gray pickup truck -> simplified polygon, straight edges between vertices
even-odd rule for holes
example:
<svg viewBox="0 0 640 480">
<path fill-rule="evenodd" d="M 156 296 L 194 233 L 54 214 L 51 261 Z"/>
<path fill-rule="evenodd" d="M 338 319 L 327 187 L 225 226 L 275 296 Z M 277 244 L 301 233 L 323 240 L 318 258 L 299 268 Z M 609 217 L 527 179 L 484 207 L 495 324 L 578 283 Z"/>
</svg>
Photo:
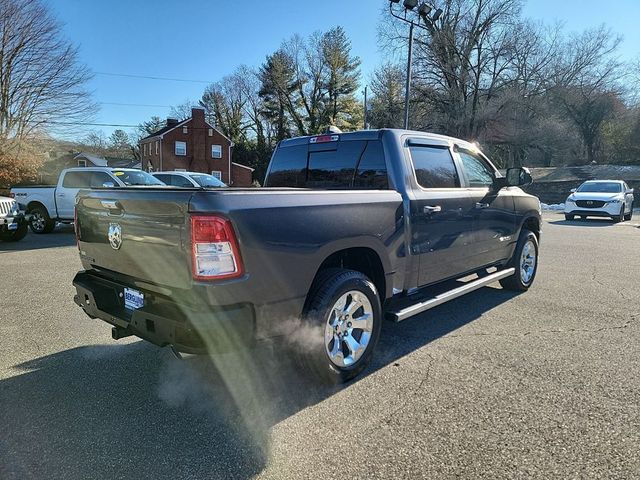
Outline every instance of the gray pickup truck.
<svg viewBox="0 0 640 480">
<path fill-rule="evenodd" d="M 343 382 L 359 374 L 369 362 L 379 337 L 383 318 L 400 321 L 498 280 L 504 288 L 526 291 L 536 278 L 541 221 L 540 202 L 518 188 L 532 181 L 526 168 L 509 169 L 504 177 L 474 145 L 454 138 L 413 131 L 383 129 L 295 138 L 281 141 L 272 157 L 263 188 L 206 190 L 200 189 L 109 188 L 80 192 L 76 207 L 76 232 L 83 269 L 74 279 L 75 301 L 91 317 L 111 323 L 113 339 L 135 335 L 160 346 L 171 346 L 176 352 L 203 353 L 249 344 L 256 340 L 279 336 L 290 339 L 306 365 L 325 378 Z"/>
</svg>

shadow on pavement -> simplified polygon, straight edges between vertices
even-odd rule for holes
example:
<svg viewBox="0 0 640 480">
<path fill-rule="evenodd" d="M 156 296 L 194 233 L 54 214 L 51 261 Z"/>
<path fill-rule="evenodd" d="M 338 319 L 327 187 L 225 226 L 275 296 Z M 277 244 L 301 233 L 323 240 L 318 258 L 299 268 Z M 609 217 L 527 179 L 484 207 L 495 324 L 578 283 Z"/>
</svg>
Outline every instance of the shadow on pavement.
<svg viewBox="0 0 640 480">
<path fill-rule="evenodd" d="M 566 219 L 549 221 L 548 223 L 555 225 L 566 226 L 576 226 L 599 227 L 609 227 L 619 224 L 608 218 L 589 218 L 584 220 L 580 219 L 572 220 L 564 220 Z"/>
<path fill-rule="evenodd" d="M 55 230 L 48 234 L 35 234 L 30 230 L 24 239 L 16 242 L 0 242 L 0 253 L 12 251 L 22 251 L 71 246 L 75 246 L 76 242 L 75 238 L 73 225 L 63 224 L 57 224 Z"/>
<path fill-rule="evenodd" d="M 141 342 L 80 347 L 36 359 L 14 367 L 22 372 L 0 381 L 0 419 L 2 426 L 0 441 L 0 477 L 4 479 L 47 478 L 250 478 L 264 469 L 269 457 L 269 434 L 272 426 L 311 405 L 319 403 L 342 389 L 354 386 L 359 380 L 343 386 L 323 386 L 299 371 L 298 366 L 285 355 L 275 342 L 263 345 L 249 352 L 249 377 L 243 374 L 242 355 L 220 354 L 210 357 L 191 357 L 182 361 L 173 358 L 169 351 Z M 477 319 L 485 312 L 511 299 L 516 294 L 497 288 L 487 287 L 400 324 L 385 323 L 373 364 L 367 371 L 369 375 L 439 338 Z"/>
</svg>

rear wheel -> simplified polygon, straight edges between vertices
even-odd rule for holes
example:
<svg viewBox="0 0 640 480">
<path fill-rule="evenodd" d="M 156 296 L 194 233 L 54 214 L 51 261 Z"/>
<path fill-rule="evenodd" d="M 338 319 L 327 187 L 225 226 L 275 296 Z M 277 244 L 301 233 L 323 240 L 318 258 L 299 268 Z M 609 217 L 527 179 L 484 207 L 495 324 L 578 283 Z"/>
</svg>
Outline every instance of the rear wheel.
<svg viewBox="0 0 640 480">
<path fill-rule="evenodd" d="M 520 291 L 527 291 L 533 283 L 537 272 L 539 247 L 537 238 L 535 234 L 528 230 L 523 230 L 521 234 L 513 256 L 508 266 L 516 268 L 515 274 L 499 281 L 502 287 L 509 290 Z"/>
<path fill-rule="evenodd" d="M 30 227 L 33 233 L 37 234 L 41 234 L 50 233 L 55 227 L 55 221 L 50 218 L 46 208 L 40 205 L 37 205 L 30 210 L 31 218 L 30 223 Z"/>
<path fill-rule="evenodd" d="M 308 338 L 301 342 L 305 349 L 301 356 L 301 360 L 312 372 L 326 381 L 333 383 L 345 382 L 361 373 L 370 361 L 379 338 L 382 320 L 382 308 L 376 287 L 367 276 L 357 271 L 342 269 L 333 269 L 325 274 L 321 274 L 313 290 L 308 306 L 305 320 L 311 328 L 307 331 Z"/>
<path fill-rule="evenodd" d="M 26 235 L 28 231 L 28 227 L 26 223 L 21 223 L 16 230 L 12 231 L 7 231 L 0 234 L 0 240 L 7 242 L 14 242 L 22 240 Z"/>
</svg>

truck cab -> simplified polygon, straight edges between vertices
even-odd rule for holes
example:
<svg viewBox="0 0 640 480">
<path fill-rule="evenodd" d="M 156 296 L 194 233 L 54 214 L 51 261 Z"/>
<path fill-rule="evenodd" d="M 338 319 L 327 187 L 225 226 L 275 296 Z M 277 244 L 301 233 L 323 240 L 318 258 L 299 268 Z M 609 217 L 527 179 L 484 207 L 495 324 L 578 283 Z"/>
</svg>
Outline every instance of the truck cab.
<svg viewBox="0 0 640 480">
<path fill-rule="evenodd" d="M 26 205 L 30 216 L 30 227 L 33 232 L 38 234 L 51 232 L 55 226 L 56 222 L 70 223 L 74 220 L 75 200 L 78 193 L 81 189 L 122 187 L 137 185 L 165 185 L 147 173 L 137 169 L 123 168 L 93 167 L 77 167 L 61 170 L 56 186 L 39 185 L 16 187 L 12 188 L 11 192 L 20 203 Z"/>
</svg>

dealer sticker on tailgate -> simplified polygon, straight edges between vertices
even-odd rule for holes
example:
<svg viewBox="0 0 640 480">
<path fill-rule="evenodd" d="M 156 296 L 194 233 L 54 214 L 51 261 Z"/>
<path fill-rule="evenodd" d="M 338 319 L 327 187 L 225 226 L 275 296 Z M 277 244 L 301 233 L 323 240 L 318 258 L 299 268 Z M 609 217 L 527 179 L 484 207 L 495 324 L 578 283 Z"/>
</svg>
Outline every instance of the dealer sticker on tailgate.
<svg viewBox="0 0 640 480">
<path fill-rule="evenodd" d="M 138 309 L 144 306 L 144 294 L 136 290 L 124 287 L 124 292 L 125 308 L 133 310 Z"/>
</svg>

